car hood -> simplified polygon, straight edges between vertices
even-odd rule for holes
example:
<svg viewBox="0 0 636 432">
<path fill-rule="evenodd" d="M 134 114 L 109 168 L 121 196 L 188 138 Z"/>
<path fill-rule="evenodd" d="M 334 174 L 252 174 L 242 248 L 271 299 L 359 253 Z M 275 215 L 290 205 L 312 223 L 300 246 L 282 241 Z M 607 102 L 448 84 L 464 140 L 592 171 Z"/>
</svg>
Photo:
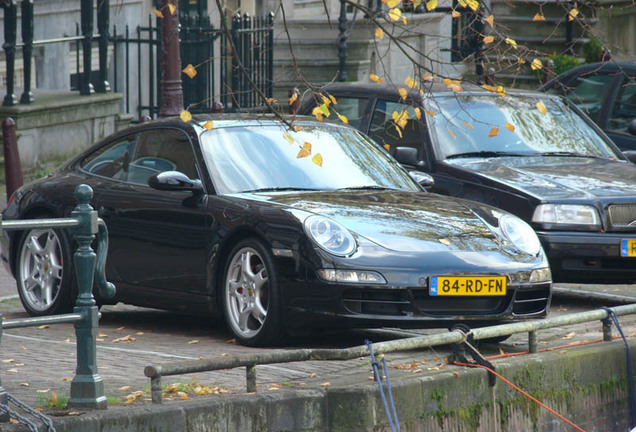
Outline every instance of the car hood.
<svg viewBox="0 0 636 432">
<path fill-rule="evenodd" d="M 250 194 L 250 198 L 284 206 L 302 221 L 311 213 L 329 217 L 337 221 L 354 233 L 390 250 L 406 252 L 459 251 L 493 251 L 502 249 L 499 239 L 476 212 L 484 212 L 483 217 L 492 219 L 492 213 L 481 205 L 424 192 L 382 191 L 350 191 L 343 191 L 259 194 Z M 470 206 L 475 207 L 475 211 L 471 210 Z"/>
<path fill-rule="evenodd" d="M 447 165 L 470 171 L 474 175 L 494 181 L 543 200 L 620 197 L 636 197 L 636 167 L 633 163 L 602 159 L 577 157 L 553 157 L 504 157 L 481 159 L 470 158 L 445 161 Z"/>
</svg>

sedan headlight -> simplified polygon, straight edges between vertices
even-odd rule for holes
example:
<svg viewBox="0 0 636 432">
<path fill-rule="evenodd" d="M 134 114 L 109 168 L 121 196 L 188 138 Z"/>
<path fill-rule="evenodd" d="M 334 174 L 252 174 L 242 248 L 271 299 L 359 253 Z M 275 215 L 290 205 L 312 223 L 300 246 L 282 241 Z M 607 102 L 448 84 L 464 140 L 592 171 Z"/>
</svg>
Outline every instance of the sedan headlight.
<svg viewBox="0 0 636 432">
<path fill-rule="evenodd" d="M 307 218 L 304 223 L 305 229 L 308 235 L 323 249 L 332 254 L 340 256 L 349 256 L 356 250 L 356 243 L 352 234 L 344 227 L 338 223 L 326 217 L 314 215 Z"/>
<path fill-rule="evenodd" d="M 600 217 L 595 207 L 589 205 L 569 204 L 541 204 L 536 207 L 533 216 L 532 221 L 537 223 L 552 224 L 581 225 L 596 226 L 600 226 Z"/>
<path fill-rule="evenodd" d="M 534 230 L 525 222 L 516 216 L 508 215 L 503 215 L 500 221 L 502 229 L 507 238 L 517 247 L 528 254 L 535 255 L 541 250 L 541 244 Z"/>
</svg>

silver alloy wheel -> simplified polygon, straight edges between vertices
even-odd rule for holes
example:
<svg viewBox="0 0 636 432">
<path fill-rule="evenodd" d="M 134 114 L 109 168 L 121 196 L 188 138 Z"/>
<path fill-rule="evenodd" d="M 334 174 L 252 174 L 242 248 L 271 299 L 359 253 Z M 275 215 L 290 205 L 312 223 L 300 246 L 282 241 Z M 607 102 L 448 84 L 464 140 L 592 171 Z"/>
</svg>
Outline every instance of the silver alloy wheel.
<svg viewBox="0 0 636 432">
<path fill-rule="evenodd" d="M 27 233 L 21 247 L 18 265 L 18 282 L 21 295 L 24 302 L 35 311 L 42 312 L 51 308 L 59 296 L 63 274 L 63 262 L 59 236 L 51 229 L 36 229 Z"/>
<path fill-rule="evenodd" d="M 229 264 L 225 284 L 225 301 L 227 318 L 234 332 L 244 338 L 251 338 L 257 335 L 262 329 L 266 319 L 269 306 L 269 287 L 267 270 L 262 258 L 256 250 L 250 247 L 244 247 L 233 256 Z"/>
</svg>

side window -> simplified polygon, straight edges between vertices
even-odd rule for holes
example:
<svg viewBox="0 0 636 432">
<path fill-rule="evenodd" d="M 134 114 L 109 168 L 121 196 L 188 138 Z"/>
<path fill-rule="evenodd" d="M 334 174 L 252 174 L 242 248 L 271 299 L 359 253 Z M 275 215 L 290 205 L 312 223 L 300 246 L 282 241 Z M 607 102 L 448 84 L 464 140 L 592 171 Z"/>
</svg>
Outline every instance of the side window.
<svg viewBox="0 0 636 432">
<path fill-rule="evenodd" d="M 592 120 L 597 121 L 601 109 L 601 105 L 613 80 L 615 79 L 615 75 L 603 74 L 598 74 L 594 75 L 579 76 L 570 87 L 564 90 L 564 95 L 569 98 L 572 102 L 585 112 Z"/>
<path fill-rule="evenodd" d="M 405 147 L 412 147 L 418 149 L 418 157 L 422 158 L 422 146 L 424 141 L 420 122 L 415 118 L 414 108 L 402 103 L 383 100 L 378 100 L 372 115 L 369 130 L 369 136 L 381 145 L 391 152 L 398 146 Z M 406 109 L 408 113 L 408 119 L 403 129 L 398 130 L 397 126 L 393 119 L 393 112 L 402 113 Z"/>
<path fill-rule="evenodd" d="M 119 180 L 126 180 L 130 160 L 130 156 L 136 141 L 137 135 L 131 135 L 120 140 L 102 147 L 85 158 L 81 163 L 81 168 L 88 173 Z"/>
<path fill-rule="evenodd" d="M 360 122 L 365 113 L 365 110 L 368 104 L 368 99 L 366 98 L 338 97 L 337 104 L 334 108 L 338 113 L 347 117 L 349 123 L 348 124 L 358 129 L 360 128 Z"/>
<path fill-rule="evenodd" d="M 633 79 L 632 81 L 626 80 L 619 92 L 618 96 L 608 119 L 608 129 L 617 132 L 627 132 L 629 122 L 636 118 L 636 83 Z"/>
<path fill-rule="evenodd" d="M 192 179 L 198 178 L 194 154 L 188 137 L 182 131 L 174 129 L 157 129 L 140 133 L 137 146 L 130 163 L 129 171 L 127 180 L 132 183 L 147 184 L 148 178 L 156 173 L 167 171 L 180 171 Z"/>
</svg>

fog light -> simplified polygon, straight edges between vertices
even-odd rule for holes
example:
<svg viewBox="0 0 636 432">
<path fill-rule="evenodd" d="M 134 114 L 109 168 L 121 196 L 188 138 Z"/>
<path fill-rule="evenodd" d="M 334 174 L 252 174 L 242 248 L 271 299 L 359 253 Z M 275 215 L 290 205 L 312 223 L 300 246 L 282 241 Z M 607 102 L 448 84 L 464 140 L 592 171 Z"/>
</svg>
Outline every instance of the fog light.
<svg viewBox="0 0 636 432">
<path fill-rule="evenodd" d="M 321 277 L 325 280 L 331 282 L 366 284 L 386 284 L 386 281 L 382 275 L 376 272 L 370 271 L 340 270 L 328 269 L 320 269 L 318 272 Z"/>
</svg>

